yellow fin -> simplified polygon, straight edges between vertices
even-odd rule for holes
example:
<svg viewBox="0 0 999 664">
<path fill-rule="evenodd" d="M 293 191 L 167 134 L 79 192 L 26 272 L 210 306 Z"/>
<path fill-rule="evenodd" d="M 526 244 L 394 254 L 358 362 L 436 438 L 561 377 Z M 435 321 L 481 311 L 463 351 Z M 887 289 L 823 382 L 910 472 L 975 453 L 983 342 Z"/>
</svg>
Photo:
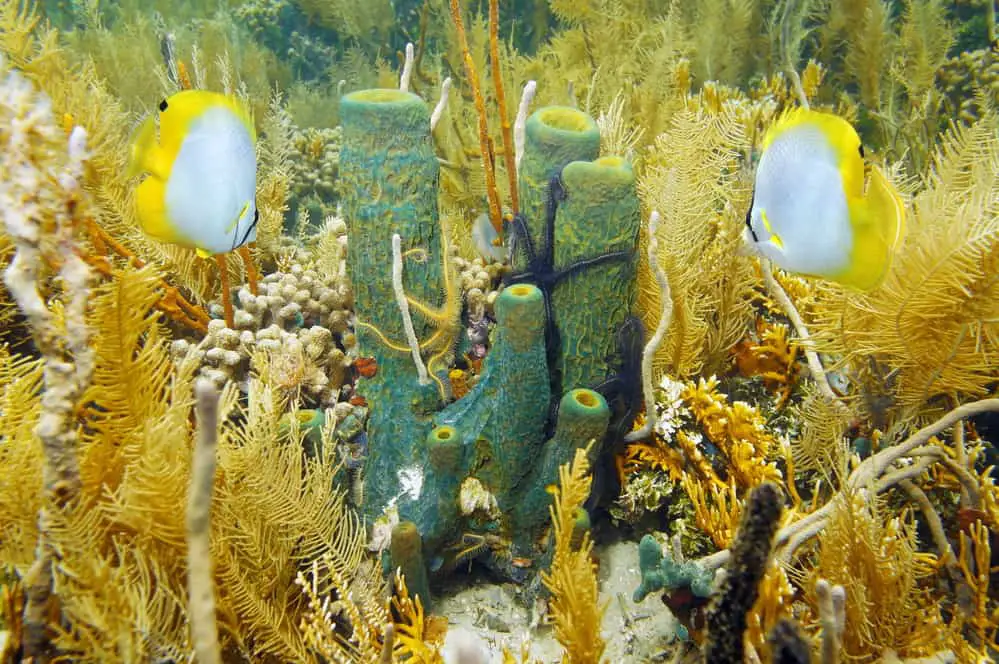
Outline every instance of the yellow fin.
<svg viewBox="0 0 999 664">
<path fill-rule="evenodd" d="M 878 213 L 874 217 L 874 222 L 879 222 L 877 228 L 879 233 L 893 250 L 899 246 L 905 234 L 905 227 L 906 215 L 904 203 L 899 193 L 878 167 L 872 166 L 866 197 L 867 205 Z"/>
<path fill-rule="evenodd" d="M 842 273 L 832 278 L 839 282 L 863 290 L 869 290 L 879 285 L 890 267 L 894 253 L 898 246 L 904 233 L 905 210 L 901 197 L 881 171 L 875 167 L 871 172 L 871 180 L 866 197 L 850 206 L 850 220 L 854 233 L 854 243 L 849 267 Z"/>
<path fill-rule="evenodd" d="M 214 254 L 204 249 L 200 248 L 196 248 L 195 251 L 198 257 L 204 259 L 211 258 Z"/>
<path fill-rule="evenodd" d="M 187 239 L 178 233 L 167 217 L 165 205 L 165 185 L 163 181 L 154 177 L 148 177 L 138 187 L 136 191 L 136 209 L 138 218 L 143 231 L 151 237 L 160 241 L 185 245 L 189 245 Z"/>
<path fill-rule="evenodd" d="M 251 137 L 255 142 L 255 134 L 253 122 L 244 104 L 238 99 L 232 96 L 205 90 L 183 90 L 166 99 L 160 106 L 160 129 L 161 145 L 169 152 L 178 152 L 186 135 L 191 122 L 210 108 L 222 106 L 229 109 L 240 118 L 250 133 Z"/>
<path fill-rule="evenodd" d="M 167 179 L 169 170 L 164 158 L 165 156 L 157 143 L 155 122 L 153 116 L 148 116 L 133 132 L 130 142 L 130 151 L 126 177 L 133 177 L 142 173 L 147 172 L 163 180 Z"/>
</svg>

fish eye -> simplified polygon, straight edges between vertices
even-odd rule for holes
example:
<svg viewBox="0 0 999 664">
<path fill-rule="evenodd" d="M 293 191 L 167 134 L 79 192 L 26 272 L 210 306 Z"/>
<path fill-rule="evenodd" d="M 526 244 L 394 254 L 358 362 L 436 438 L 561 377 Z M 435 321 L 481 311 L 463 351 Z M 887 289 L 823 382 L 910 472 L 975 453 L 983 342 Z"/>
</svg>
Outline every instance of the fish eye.
<svg viewBox="0 0 999 664">
<path fill-rule="evenodd" d="M 158 107 L 161 112 L 167 110 L 168 106 L 168 102 L 164 99 L 159 103 Z"/>
</svg>

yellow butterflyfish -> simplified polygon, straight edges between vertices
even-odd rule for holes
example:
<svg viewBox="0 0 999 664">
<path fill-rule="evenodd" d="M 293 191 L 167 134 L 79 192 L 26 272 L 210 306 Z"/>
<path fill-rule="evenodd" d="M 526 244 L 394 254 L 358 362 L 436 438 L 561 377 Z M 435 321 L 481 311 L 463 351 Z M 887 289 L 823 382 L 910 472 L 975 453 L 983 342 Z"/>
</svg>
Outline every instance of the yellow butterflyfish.
<svg viewBox="0 0 999 664">
<path fill-rule="evenodd" d="M 745 238 L 765 257 L 786 271 L 824 278 L 862 290 L 868 290 L 880 284 L 889 268 L 892 257 L 904 233 L 905 211 L 900 195 L 880 169 L 872 165 L 865 183 L 864 151 L 858 134 L 845 119 L 831 114 L 798 108 L 785 113 L 767 132 L 757 170 L 752 204 L 746 218 Z"/>
<path fill-rule="evenodd" d="M 507 249 L 492 224 L 488 213 L 484 212 L 473 221 L 471 233 L 473 242 L 477 250 L 483 258 L 503 263 L 507 256 Z"/>
<path fill-rule="evenodd" d="M 202 257 L 229 252 L 255 239 L 258 214 L 255 201 L 256 177 L 255 131 L 248 113 L 240 101 L 230 96 L 202 90 L 183 90 L 159 103 L 157 140 L 155 118 L 151 115 L 137 128 L 131 143 L 129 174 L 149 173 L 136 190 L 136 205 L 139 222 L 144 231 L 155 239 L 195 249 Z"/>
</svg>

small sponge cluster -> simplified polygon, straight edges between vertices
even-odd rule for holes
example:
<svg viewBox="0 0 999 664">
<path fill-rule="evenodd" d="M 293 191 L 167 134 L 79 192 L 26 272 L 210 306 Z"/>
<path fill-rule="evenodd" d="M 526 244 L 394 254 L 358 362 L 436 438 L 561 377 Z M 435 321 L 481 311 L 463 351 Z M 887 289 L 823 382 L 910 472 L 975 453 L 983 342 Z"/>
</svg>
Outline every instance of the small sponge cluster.
<svg viewBox="0 0 999 664">
<path fill-rule="evenodd" d="M 459 283 L 460 289 L 464 294 L 468 309 L 470 320 L 475 321 L 481 319 L 487 314 L 492 317 L 494 313 L 493 306 L 500 289 L 499 282 L 503 275 L 510 269 L 508 265 L 493 261 L 487 261 L 478 256 L 471 260 L 465 259 L 452 250 L 451 262 L 459 276 Z"/>
</svg>

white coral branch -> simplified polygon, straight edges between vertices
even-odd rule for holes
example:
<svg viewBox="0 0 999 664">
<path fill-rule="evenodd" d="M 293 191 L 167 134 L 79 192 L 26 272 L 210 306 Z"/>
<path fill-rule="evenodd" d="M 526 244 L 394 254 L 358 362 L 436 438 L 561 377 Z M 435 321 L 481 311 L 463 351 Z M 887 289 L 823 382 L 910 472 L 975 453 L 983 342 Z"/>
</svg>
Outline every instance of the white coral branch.
<svg viewBox="0 0 999 664">
<path fill-rule="evenodd" d="M 403 69 L 400 78 L 400 82 L 399 89 L 404 92 L 408 92 L 414 67 L 415 59 L 414 45 L 410 42 L 405 46 L 405 57 Z"/>
<path fill-rule="evenodd" d="M 8 290 L 23 312 L 44 365 L 41 407 L 35 432 L 43 450 L 43 482 L 46 499 L 40 512 L 37 557 L 25 580 L 27 601 L 24 613 L 24 653 L 29 659 L 45 652 L 50 637 L 47 612 L 53 588 L 53 569 L 57 546 L 50 538 L 49 511 L 63 509 L 75 501 L 80 490 L 76 429 L 72 421 L 74 409 L 90 380 L 94 361 L 85 320 L 91 271 L 78 256 L 74 233 L 83 194 L 80 184 L 87 155 L 85 130 L 76 126 L 67 142 L 54 118 L 48 98 L 36 92 L 30 81 L 11 71 L 0 85 L 0 168 L 0 219 L 16 250 L 4 277 Z M 46 282 L 46 266 L 58 266 L 65 307 L 65 330 L 50 311 L 42 284 Z"/>
<path fill-rule="evenodd" d="M 431 132 L 433 131 L 437 125 L 447 105 L 449 97 L 449 93 L 452 83 L 452 79 L 448 77 L 443 80 L 440 98 L 432 113 L 430 123 Z"/>
<path fill-rule="evenodd" d="M 626 435 L 625 442 L 633 442 L 645 438 L 652 434 L 657 422 L 652 374 L 653 361 L 669 327 L 672 315 L 672 299 L 670 286 L 666 275 L 658 261 L 658 246 L 657 231 L 661 216 L 656 209 L 651 212 L 648 228 L 648 246 L 647 255 L 650 267 L 654 272 L 660 291 L 661 311 L 656 330 L 645 346 L 642 358 L 642 383 L 646 414 L 645 423 L 641 428 Z"/>
<path fill-rule="evenodd" d="M 526 141 L 526 124 L 530 105 L 533 100 L 536 93 L 537 85 L 536 81 L 530 80 L 525 85 L 523 90 L 514 125 L 514 134 L 515 156 L 516 167 L 518 172 Z"/>
<path fill-rule="evenodd" d="M 211 557 L 210 534 L 210 512 L 216 465 L 216 459 L 219 393 L 208 378 L 200 378 L 195 386 L 198 436 L 193 455 L 191 480 L 188 498 L 187 517 L 189 620 L 192 641 L 197 661 L 204 664 L 217 664 L 221 661 L 215 612 L 214 579 Z"/>
<path fill-rule="evenodd" d="M 396 302 L 402 316 L 404 329 L 418 375 L 419 383 L 423 385 L 429 384 L 430 380 L 426 366 L 422 359 L 418 340 L 416 336 L 402 279 L 403 266 L 400 235 L 396 233 L 392 237 L 393 262 L 392 267 L 392 283 Z"/>
</svg>

